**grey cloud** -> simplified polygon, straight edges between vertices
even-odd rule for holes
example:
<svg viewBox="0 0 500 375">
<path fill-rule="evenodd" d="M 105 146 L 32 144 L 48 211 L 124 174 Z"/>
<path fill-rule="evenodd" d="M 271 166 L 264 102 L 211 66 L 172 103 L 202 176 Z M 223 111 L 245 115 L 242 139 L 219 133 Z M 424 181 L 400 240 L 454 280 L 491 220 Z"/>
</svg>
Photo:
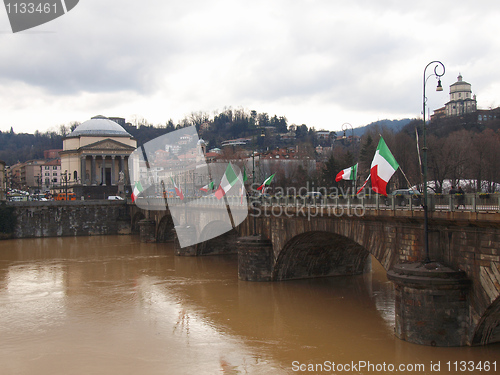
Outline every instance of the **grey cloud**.
<svg viewBox="0 0 500 375">
<path fill-rule="evenodd" d="M 459 68 L 467 68 L 463 75 L 471 78 L 473 89 L 486 86 L 495 74 L 494 61 L 499 61 L 494 20 L 498 13 L 495 1 L 484 1 L 481 7 L 470 3 L 447 0 L 440 2 L 424 0 L 418 3 L 395 0 L 354 0 L 349 2 L 280 0 L 251 2 L 186 0 L 182 2 L 115 0 L 87 0 L 81 2 L 72 11 L 41 30 L 55 30 L 51 33 L 1 35 L 0 81 L 6 89 L 13 82 L 39 87 L 55 97 L 76 98 L 81 92 L 111 94 L 126 91 L 143 102 L 151 97 L 180 106 L 191 106 L 187 111 L 210 110 L 212 105 L 244 105 L 248 103 L 299 103 L 296 111 L 309 112 L 300 103 L 312 103 L 318 107 L 335 107 L 362 112 L 420 113 L 422 68 L 431 60 L 441 59 L 448 68 L 443 85 L 454 83 Z M 132 108 L 130 113 L 140 113 L 149 118 L 142 108 Z"/>
</svg>

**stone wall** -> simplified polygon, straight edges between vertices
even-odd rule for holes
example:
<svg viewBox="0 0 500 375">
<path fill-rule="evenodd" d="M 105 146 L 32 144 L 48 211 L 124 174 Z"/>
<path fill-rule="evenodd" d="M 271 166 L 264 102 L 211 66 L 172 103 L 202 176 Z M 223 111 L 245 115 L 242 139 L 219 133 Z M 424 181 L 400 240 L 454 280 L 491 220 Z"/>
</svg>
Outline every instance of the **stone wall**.
<svg viewBox="0 0 500 375">
<path fill-rule="evenodd" d="M 474 226 L 470 223 L 458 222 L 453 225 L 441 226 L 436 228 L 439 235 L 437 239 L 441 253 L 439 258 L 456 269 L 463 270 L 472 281 L 470 297 L 470 325 L 471 329 L 470 334 L 473 345 L 478 345 L 496 341 L 500 341 L 500 325 L 498 321 L 500 314 L 500 222 L 496 222 L 496 227 L 483 227 L 479 221 Z"/>
<path fill-rule="evenodd" d="M 14 234 L 14 238 L 69 236 L 103 235 L 126 234 L 130 233 L 130 218 L 126 202 L 122 201 L 51 201 L 47 202 L 10 202 L 9 206 L 14 207 L 17 223 Z"/>
</svg>

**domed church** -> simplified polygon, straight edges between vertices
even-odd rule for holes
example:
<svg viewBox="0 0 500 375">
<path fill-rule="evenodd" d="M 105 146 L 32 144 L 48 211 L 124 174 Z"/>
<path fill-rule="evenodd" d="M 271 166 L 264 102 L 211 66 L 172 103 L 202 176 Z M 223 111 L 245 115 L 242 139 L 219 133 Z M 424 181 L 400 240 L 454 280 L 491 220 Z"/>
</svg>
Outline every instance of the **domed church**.
<svg viewBox="0 0 500 375">
<path fill-rule="evenodd" d="M 130 155 L 137 147 L 137 142 L 125 129 L 116 122 L 102 116 L 95 116 L 79 125 L 68 135 L 63 140 L 63 150 L 60 154 L 61 158 L 61 172 L 67 175 L 67 185 L 73 189 L 77 197 L 82 196 L 89 198 L 103 198 L 107 195 L 116 195 L 124 192 L 118 191 L 118 186 L 128 185 L 128 159 Z"/>
<path fill-rule="evenodd" d="M 472 95 L 471 84 L 462 80 L 464 79 L 460 73 L 456 80 L 458 81 L 451 85 L 450 86 L 450 101 L 445 104 L 446 116 L 460 116 L 469 113 L 475 112 L 477 109 L 477 104 L 476 95 Z"/>
</svg>

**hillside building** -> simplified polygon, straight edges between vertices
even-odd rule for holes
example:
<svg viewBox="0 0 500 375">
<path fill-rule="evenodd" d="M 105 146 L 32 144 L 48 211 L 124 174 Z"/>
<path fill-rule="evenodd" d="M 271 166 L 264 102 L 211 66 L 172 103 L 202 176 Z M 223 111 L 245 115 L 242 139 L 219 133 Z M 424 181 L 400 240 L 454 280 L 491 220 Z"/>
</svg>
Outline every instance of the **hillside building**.
<svg viewBox="0 0 500 375">
<path fill-rule="evenodd" d="M 461 117 L 462 121 L 478 123 L 483 123 L 500 118 L 500 107 L 491 109 L 478 109 L 476 95 L 472 95 L 471 84 L 462 80 L 464 79 L 460 73 L 456 80 L 458 81 L 450 85 L 449 101 L 443 107 L 436 109 L 431 117 L 431 122 L 440 119 L 446 119 L 451 120 L 455 117 Z"/>
<path fill-rule="evenodd" d="M 464 81 L 462 76 L 460 73 L 456 80 L 458 81 L 451 85 L 450 86 L 450 100 L 445 105 L 445 110 L 446 116 L 460 116 L 465 114 L 474 112 L 477 110 L 477 106 L 476 95 L 472 95 L 471 84 Z"/>
</svg>

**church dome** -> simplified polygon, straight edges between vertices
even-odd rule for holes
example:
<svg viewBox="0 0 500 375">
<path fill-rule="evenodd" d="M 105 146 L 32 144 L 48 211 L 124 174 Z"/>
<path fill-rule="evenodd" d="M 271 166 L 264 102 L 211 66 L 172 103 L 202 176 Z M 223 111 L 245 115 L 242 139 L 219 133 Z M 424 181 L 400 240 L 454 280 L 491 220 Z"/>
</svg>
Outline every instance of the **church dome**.
<svg viewBox="0 0 500 375">
<path fill-rule="evenodd" d="M 107 136 L 118 137 L 122 136 L 131 137 L 131 135 L 121 126 L 117 123 L 103 116 L 99 116 L 91 117 L 91 119 L 84 122 L 76 127 L 74 131 L 70 133 L 67 137 L 92 136 Z"/>
</svg>

